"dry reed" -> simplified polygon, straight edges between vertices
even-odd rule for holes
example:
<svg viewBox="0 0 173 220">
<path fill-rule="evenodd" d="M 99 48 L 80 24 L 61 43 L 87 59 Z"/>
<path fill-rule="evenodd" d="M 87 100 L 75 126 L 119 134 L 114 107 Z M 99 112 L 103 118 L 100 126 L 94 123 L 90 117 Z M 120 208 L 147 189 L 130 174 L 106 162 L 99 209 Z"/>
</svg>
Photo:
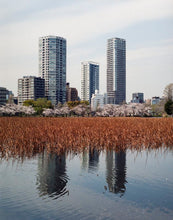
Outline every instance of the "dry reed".
<svg viewBox="0 0 173 220">
<path fill-rule="evenodd" d="M 2 117 L 0 120 L 0 153 L 1 157 L 29 157 L 44 150 L 49 152 L 60 153 L 65 151 L 70 152 L 80 152 L 89 148 L 96 148 L 99 150 L 110 150 L 112 149 L 116 151 L 129 149 L 128 148 L 136 150 L 164 147 L 168 147 L 173 148 L 173 118 L 34 118 L 18 118 Z"/>
</svg>

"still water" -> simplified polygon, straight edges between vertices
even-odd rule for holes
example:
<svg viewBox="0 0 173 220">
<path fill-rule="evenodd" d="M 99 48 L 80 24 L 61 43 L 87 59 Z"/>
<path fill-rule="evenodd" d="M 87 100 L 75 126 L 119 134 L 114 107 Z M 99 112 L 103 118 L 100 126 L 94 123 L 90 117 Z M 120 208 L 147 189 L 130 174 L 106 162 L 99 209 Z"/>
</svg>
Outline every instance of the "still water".
<svg viewBox="0 0 173 220">
<path fill-rule="evenodd" d="M 144 151 L 140 152 L 132 151 L 121 152 L 117 153 L 112 151 L 106 152 L 91 151 L 75 155 L 67 155 L 65 154 L 60 156 L 52 154 L 42 153 L 30 159 L 26 159 L 22 162 L 18 160 L 0 160 L 0 219 L 4 220 L 9 219 L 17 220 L 24 219 L 90 219 L 173 219 L 173 151 L 160 149 L 161 150 Z"/>
</svg>

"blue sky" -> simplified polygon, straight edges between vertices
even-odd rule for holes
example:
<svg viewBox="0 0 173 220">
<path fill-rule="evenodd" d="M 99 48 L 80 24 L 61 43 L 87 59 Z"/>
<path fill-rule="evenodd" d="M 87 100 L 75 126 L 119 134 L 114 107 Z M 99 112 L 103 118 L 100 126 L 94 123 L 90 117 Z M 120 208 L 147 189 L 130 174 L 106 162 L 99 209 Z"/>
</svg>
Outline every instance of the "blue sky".
<svg viewBox="0 0 173 220">
<path fill-rule="evenodd" d="M 76 87 L 80 93 L 81 62 L 90 60 L 100 63 L 100 93 L 106 92 L 106 47 L 108 38 L 117 37 L 126 39 L 127 51 L 127 101 L 129 101 L 133 92 L 143 92 L 146 99 L 155 96 L 161 96 L 166 85 L 173 82 L 173 0 L 71 0 L 66 0 L 62 1 L 56 0 L 51 0 L 47 1 L 43 0 L 0 0 L 0 86 L 6 87 L 17 95 L 17 79 L 26 75 L 38 75 L 38 37 L 48 35 L 55 35 L 63 37 L 67 39 L 67 81 L 69 81 L 72 87 Z"/>
</svg>

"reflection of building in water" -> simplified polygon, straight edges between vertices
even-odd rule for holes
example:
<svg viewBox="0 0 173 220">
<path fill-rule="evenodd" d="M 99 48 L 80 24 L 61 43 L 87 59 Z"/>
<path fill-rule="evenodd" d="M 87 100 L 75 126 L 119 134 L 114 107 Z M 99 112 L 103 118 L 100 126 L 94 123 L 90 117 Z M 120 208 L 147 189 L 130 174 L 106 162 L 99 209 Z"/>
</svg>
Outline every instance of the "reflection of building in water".
<svg viewBox="0 0 173 220">
<path fill-rule="evenodd" d="M 99 159 L 99 151 L 96 149 L 91 149 L 90 147 L 89 152 L 89 167 L 88 165 L 89 169 L 90 170 L 94 170 L 98 169 Z"/>
<path fill-rule="evenodd" d="M 40 192 L 40 196 L 48 195 L 54 197 L 54 196 L 57 198 L 67 193 L 66 186 L 66 185 L 68 181 L 68 177 L 66 173 L 66 159 L 65 154 L 64 154 L 60 156 L 53 154 L 48 154 L 44 152 L 44 153 L 39 156 L 38 163 L 38 169 L 37 184 L 37 188 Z"/>
<path fill-rule="evenodd" d="M 97 149 L 93 149 L 89 148 L 89 153 L 86 149 L 83 153 L 82 158 L 82 169 L 87 170 L 87 168 L 90 172 L 92 170 L 96 170 L 98 169 L 99 161 L 99 157 L 100 153 Z"/>
<path fill-rule="evenodd" d="M 108 151 L 106 155 L 106 180 L 108 184 L 109 191 L 117 194 L 120 193 L 122 197 L 123 195 L 124 194 L 126 189 L 125 184 L 127 182 L 126 179 L 126 153 L 122 151 L 116 153 L 112 151 Z"/>
<path fill-rule="evenodd" d="M 87 170 L 88 166 L 88 151 L 86 150 L 84 150 L 82 154 L 82 160 L 81 165 L 83 170 Z"/>
</svg>

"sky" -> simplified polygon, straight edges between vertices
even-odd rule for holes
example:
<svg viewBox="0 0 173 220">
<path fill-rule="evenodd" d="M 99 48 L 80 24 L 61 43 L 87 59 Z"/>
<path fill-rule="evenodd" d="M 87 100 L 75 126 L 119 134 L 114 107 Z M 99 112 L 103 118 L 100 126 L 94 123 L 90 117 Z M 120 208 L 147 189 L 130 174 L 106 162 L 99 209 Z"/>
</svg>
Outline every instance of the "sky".
<svg viewBox="0 0 173 220">
<path fill-rule="evenodd" d="M 0 0 L 0 87 L 5 87 L 9 90 L 12 90 L 15 96 L 17 95 L 17 84 L 18 78 L 28 75 L 38 76 L 38 40 L 40 36 L 54 35 L 66 38 L 67 42 L 67 82 L 70 82 L 70 87 L 77 87 L 80 96 L 81 72 L 81 62 L 86 61 L 92 61 L 100 63 L 100 94 L 106 93 L 106 53 L 107 41 L 109 38 L 118 37 L 126 40 L 126 91 L 127 101 L 131 101 L 132 93 L 137 92 L 143 92 L 146 99 L 156 96 L 162 96 L 165 86 L 173 82 L 173 0 L 63 0 Z"/>
</svg>

